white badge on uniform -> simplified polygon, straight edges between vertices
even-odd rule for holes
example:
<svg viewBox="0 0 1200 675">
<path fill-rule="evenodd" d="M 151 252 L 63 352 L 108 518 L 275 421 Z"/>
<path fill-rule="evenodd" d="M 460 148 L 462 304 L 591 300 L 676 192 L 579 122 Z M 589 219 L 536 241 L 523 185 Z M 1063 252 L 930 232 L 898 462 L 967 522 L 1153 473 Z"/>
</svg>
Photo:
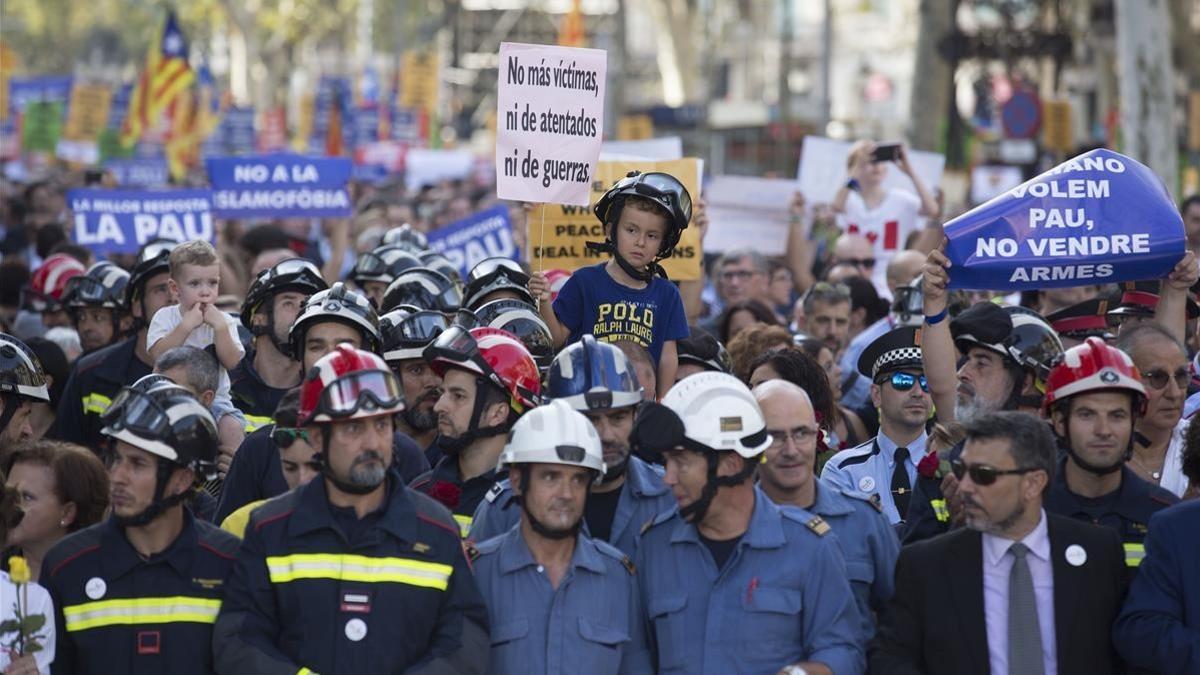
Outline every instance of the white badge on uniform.
<svg viewBox="0 0 1200 675">
<path fill-rule="evenodd" d="M 1087 555 L 1085 550 L 1082 546 L 1075 544 L 1067 547 L 1065 551 L 1065 557 L 1068 563 L 1076 567 L 1082 566 L 1087 561 Z"/>
<path fill-rule="evenodd" d="M 102 579 L 98 577 L 93 577 L 88 580 L 85 585 L 85 592 L 88 598 L 95 600 L 102 598 L 106 593 L 107 589 L 106 582 Z"/>
<path fill-rule="evenodd" d="M 866 493 L 871 492 L 875 486 L 875 482 L 872 476 L 863 476 L 858 482 L 859 491 Z"/>
<path fill-rule="evenodd" d="M 344 631 L 347 638 L 352 641 L 357 642 L 365 638 L 367 631 L 367 625 L 361 618 L 351 618 L 345 625 Z"/>
</svg>

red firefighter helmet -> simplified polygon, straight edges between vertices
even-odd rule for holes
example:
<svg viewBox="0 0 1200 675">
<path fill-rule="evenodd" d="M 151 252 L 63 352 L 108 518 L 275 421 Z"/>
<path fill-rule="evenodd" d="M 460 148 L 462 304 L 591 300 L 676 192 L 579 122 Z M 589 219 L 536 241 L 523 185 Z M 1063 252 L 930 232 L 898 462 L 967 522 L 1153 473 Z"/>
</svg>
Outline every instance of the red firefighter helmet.
<svg viewBox="0 0 1200 675">
<path fill-rule="evenodd" d="M 26 306 L 36 312 L 55 311 L 61 308 L 62 297 L 69 279 L 85 274 L 86 268 L 82 262 L 66 254 L 60 253 L 47 257 L 41 266 L 33 273 L 27 292 Z"/>
<path fill-rule="evenodd" d="M 1056 404 L 1074 395 L 1104 390 L 1123 390 L 1135 394 L 1134 411 L 1144 415 L 1147 401 L 1146 390 L 1140 380 L 1140 375 L 1131 358 L 1124 352 L 1105 343 L 1100 337 L 1089 337 L 1085 342 L 1066 351 L 1061 359 L 1051 370 L 1047 379 L 1047 389 L 1043 403 L 1044 409 L 1048 411 Z"/>
<path fill-rule="evenodd" d="M 403 393 L 395 375 L 381 357 L 372 352 L 352 347 L 349 343 L 342 343 L 317 361 L 307 375 L 302 385 L 298 415 L 301 427 L 315 423 L 332 422 L 400 413 L 405 409 Z"/>
<path fill-rule="evenodd" d="M 467 330 L 459 326 L 453 326 L 443 332 L 425 348 L 423 355 L 434 371 L 443 376 L 447 368 L 459 368 L 476 374 L 508 393 L 512 410 L 519 415 L 541 403 L 541 383 L 538 368 L 528 349 L 513 334 L 500 329 L 483 327 Z"/>
</svg>

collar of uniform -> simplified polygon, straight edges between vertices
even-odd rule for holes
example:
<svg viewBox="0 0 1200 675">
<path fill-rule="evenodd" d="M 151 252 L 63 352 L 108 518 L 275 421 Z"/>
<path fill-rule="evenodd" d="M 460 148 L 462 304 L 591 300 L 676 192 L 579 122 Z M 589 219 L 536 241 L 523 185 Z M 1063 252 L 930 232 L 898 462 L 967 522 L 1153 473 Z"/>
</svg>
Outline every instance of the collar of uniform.
<svg viewBox="0 0 1200 675">
<path fill-rule="evenodd" d="M 634 494 L 639 497 L 656 497 L 666 493 L 668 489 L 659 474 L 646 462 L 631 454 L 627 461 L 627 479 Z"/>
<path fill-rule="evenodd" d="M 754 548 L 777 548 L 783 546 L 786 542 L 782 526 L 780 510 L 756 484 L 753 489 L 755 498 L 753 510 L 747 529 L 741 536 L 741 543 Z M 680 517 L 671 535 L 671 543 L 691 542 L 701 544 L 697 527 Z"/>
<path fill-rule="evenodd" d="M 229 372 L 229 376 L 232 380 L 237 381 L 235 375 L 241 375 L 243 374 L 254 382 L 255 386 L 273 391 L 282 391 L 286 392 L 287 388 L 281 389 L 273 387 L 265 382 L 254 366 L 254 360 L 256 356 L 256 350 L 248 349 L 245 355 L 234 369 Z"/>
<path fill-rule="evenodd" d="M 467 484 L 483 481 L 489 486 L 495 484 L 501 477 L 495 468 L 466 481 L 462 480 L 457 457 L 443 456 L 434 468 L 430 480 L 435 483 L 441 481 L 448 482 L 464 488 Z"/>
<path fill-rule="evenodd" d="M 129 371 L 140 366 L 147 373 L 151 372 L 152 368 L 144 364 L 136 355 L 136 342 L 138 335 L 133 336 L 92 354 L 101 360 L 93 371 L 95 377 L 125 386 L 139 378 L 128 378 Z"/>
<path fill-rule="evenodd" d="M 889 468 L 894 466 L 895 462 L 895 451 L 899 446 L 881 431 L 876 439 L 879 448 Z M 906 446 L 909 451 L 911 460 L 915 466 L 923 459 L 926 453 L 927 435 L 923 430 L 921 435 Z"/>
<path fill-rule="evenodd" d="M 821 479 L 814 479 L 814 486 L 815 497 L 813 505 L 808 510 L 815 514 L 824 516 L 845 515 L 853 512 L 854 508 L 848 497 L 844 496 L 835 486 Z"/>
<path fill-rule="evenodd" d="M 1099 506 L 1105 505 L 1113 511 L 1125 518 L 1135 521 L 1146 517 L 1146 505 L 1150 498 L 1150 485 L 1125 465 L 1121 466 L 1121 481 L 1117 491 L 1094 498 L 1085 497 L 1072 492 L 1066 480 L 1066 464 L 1069 458 L 1064 455 L 1059 461 L 1054 481 L 1055 486 L 1062 491 L 1063 496 L 1074 500 L 1077 504 Z"/>
<path fill-rule="evenodd" d="M 179 535 L 166 550 L 153 555 L 148 559 L 142 557 L 129 541 L 122 526 L 111 515 L 107 520 L 101 538 L 102 549 L 105 553 L 102 558 L 101 569 L 105 578 L 112 579 L 120 578 L 140 565 L 164 561 L 181 576 L 190 574 L 197 540 L 194 518 L 185 506 L 182 510 L 183 518 L 183 525 Z"/>
<path fill-rule="evenodd" d="M 324 479 L 320 475 L 298 490 L 297 505 L 288 523 L 288 536 L 297 536 L 323 529 L 339 530 L 332 514 Z M 415 509 L 402 488 L 402 480 L 394 470 L 389 470 L 387 477 L 387 491 L 384 517 L 379 520 L 380 528 L 405 541 L 416 541 Z"/>
<path fill-rule="evenodd" d="M 499 552 L 499 566 L 502 573 L 506 574 L 537 565 L 524 539 L 521 527 L 517 526 L 504 533 Z M 582 568 L 595 573 L 603 573 L 605 570 L 603 562 L 593 542 L 587 536 L 577 536 L 570 566 L 572 568 Z"/>
</svg>

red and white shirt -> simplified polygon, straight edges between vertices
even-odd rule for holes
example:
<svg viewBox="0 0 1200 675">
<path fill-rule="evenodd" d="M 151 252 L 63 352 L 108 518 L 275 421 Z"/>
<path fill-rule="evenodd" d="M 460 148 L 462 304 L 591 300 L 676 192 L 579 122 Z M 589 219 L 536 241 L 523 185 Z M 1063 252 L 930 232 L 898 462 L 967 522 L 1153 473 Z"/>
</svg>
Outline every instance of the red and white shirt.
<svg viewBox="0 0 1200 675">
<path fill-rule="evenodd" d="M 874 245 L 876 262 L 872 280 L 881 296 L 890 298 L 892 294 L 886 283 L 886 267 L 897 251 L 903 250 L 909 236 L 924 227 L 924 218 L 919 215 L 921 204 L 920 198 L 908 191 L 894 188 L 888 190 L 883 200 L 873 209 L 868 208 L 859 192 L 851 191 L 846 200 L 839 222 L 842 231 L 851 234 L 859 234 L 867 238 Z"/>
</svg>

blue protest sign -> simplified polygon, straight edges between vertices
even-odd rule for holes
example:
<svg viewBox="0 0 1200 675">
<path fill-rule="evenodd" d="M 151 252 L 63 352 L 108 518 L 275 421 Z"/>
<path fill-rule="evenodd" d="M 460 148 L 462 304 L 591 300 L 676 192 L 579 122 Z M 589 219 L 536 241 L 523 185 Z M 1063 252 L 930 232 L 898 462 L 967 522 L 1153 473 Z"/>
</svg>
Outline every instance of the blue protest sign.
<svg viewBox="0 0 1200 675">
<path fill-rule="evenodd" d="M 211 211 L 211 192 L 206 190 L 135 191 L 131 190 L 78 189 L 68 191 L 68 201 L 74 216 L 73 236 L 75 243 L 85 246 L 97 254 L 135 253 L 147 242 L 156 238 L 164 238 L 182 242 L 197 239 L 214 242 L 215 234 Z"/>
<path fill-rule="evenodd" d="M 430 232 L 428 236 L 430 248 L 442 254 L 458 268 L 463 279 L 478 262 L 489 257 L 507 257 L 519 261 L 520 255 L 512 237 L 512 227 L 507 207 L 496 206 Z"/>
<path fill-rule="evenodd" d="M 340 217 L 352 215 L 352 206 L 346 185 L 352 174 L 351 160 L 347 158 L 317 158 L 286 154 L 270 154 L 239 157 L 210 158 L 205 161 L 213 191 L 213 211 L 216 216 L 230 218 L 281 217 Z"/>
<path fill-rule="evenodd" d="M 1068 287 L 1165 277 L 1186 252 L 1183 222 L 1161 180 L 1147 167 L 1130 158 L 1103 148 L 1073 158 L 945 224 L 946 253 L 952 263 L 949 288 L 1010 291 Z"/>
<path fill-rule="evenodd" d="M 70 97 L 73 80 L 72 76 L 55 76 L 12 77 L 8 82 L 8 102 L 11 113 L 22 113 L 30 103 L 39 102 L 62 102 L 64 112 Z"/>
<path fill-rule="evenodd" d="M 104 168 L 111 173 L 117 184 L 123 187 L 159 187 L 167 185 L 169 181 L 169 172 L 165 160 L 157 159 L 113 159 L 104 162 Z"/>
</svg>

